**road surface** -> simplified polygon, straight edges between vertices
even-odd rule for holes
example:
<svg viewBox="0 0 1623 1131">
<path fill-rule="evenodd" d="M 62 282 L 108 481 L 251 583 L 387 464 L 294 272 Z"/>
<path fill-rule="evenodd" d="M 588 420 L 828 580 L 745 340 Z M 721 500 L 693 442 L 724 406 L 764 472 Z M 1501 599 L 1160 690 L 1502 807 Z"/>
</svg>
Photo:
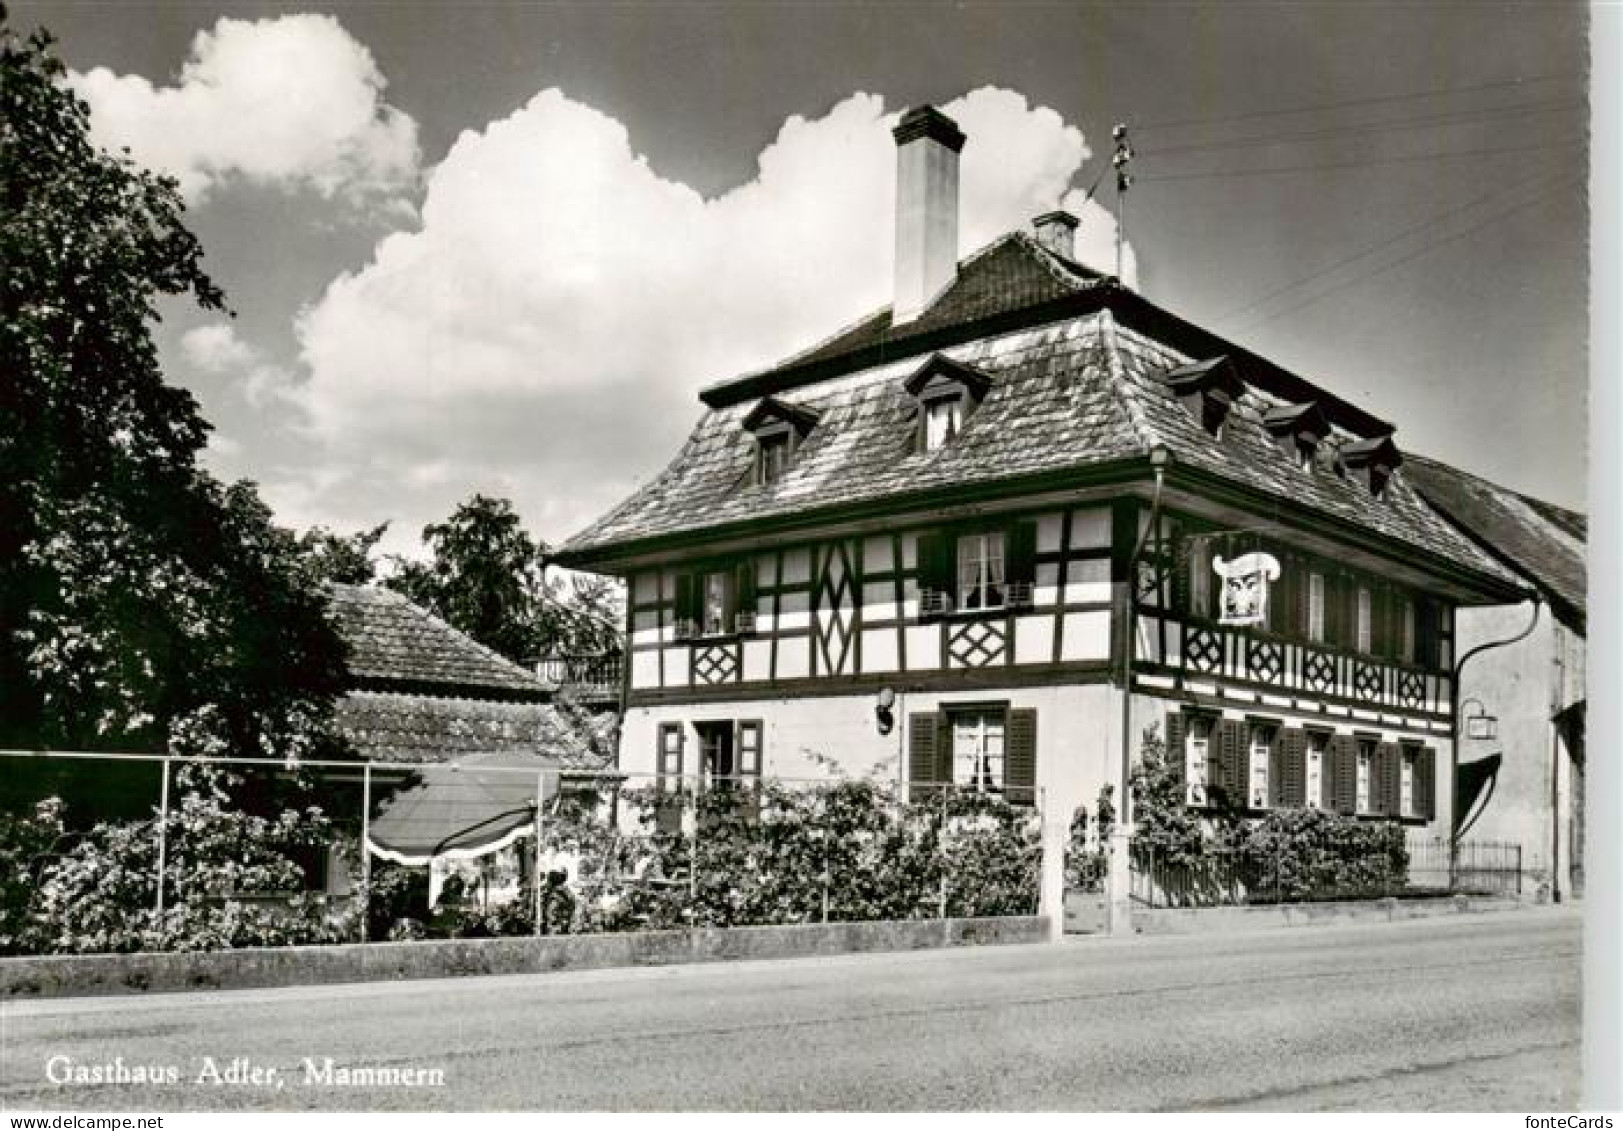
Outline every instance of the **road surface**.
<svg viewBox="0 0 1623 1131">
<path fill-rule="evenodd" d="M 494 978 L 17 1003 L 0 1006 L 0 1105 L 10 1110 L 370 1109 L 557 1110 L 1283 1109 L 1550 1111 L 1578 1104 L 1580 919 L 1569 911 L 1527 910 L 1457 918 L 1176 938 L 1080 939 L 1059 944 Z M 178 1083 L 104 1082 L 137 1069 Z M 356 1084 L 381 1070 L 391 1083 Z"/>
</svg>

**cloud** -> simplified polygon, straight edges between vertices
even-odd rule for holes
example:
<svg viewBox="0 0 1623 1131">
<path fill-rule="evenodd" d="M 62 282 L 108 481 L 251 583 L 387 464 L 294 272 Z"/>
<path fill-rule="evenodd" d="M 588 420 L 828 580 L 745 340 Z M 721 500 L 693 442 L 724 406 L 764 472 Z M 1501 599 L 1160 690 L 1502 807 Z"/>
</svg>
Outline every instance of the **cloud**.
<svg viewBox="0 0 1623 1131">
<path fill-rule="evenodd" d="M 405 530 L 443 515 L 475 489 L 510 494 L 532 528 L 554 542 L 584 524 L 665 463 L 698 413 L 696 388 L 793 354 L 890 300 L 895 161 L 890 129 L 898 116 L 873 95 L 854 94 L 817 119 L 791 117 L 762 152 L 753 179 L 710 200 L 651 169 L 620 122 L 550 89 L 505 119 L 461 136 L 428 178 L 419 229 L 384 238 L 367 267 L 338 277 L 298 321 L 302 358 L 311 375 L 297 393 L 324 445 L 324 487 L 354 525 L 394 517 Z M 966 253 L 1080 193 L 1066 193 L 1090 152 L 1080 130 L 1014 92 L 987 87 L 943 107 L 970 135 L 962 157 L 961 250 Z M 1113 264 L 1114 222 L 1096 203 L 1083 206 L 1078 248 L 1085 262 Z M 316 503 L 308 481 L 288 481 L 279 489 L 302 512 Z"/>
<path fill-rule="evenodd" d="M 261 352 L 242 340 L 228 323 L 207 323 L 187 331 L 179 340 L 181 356 L 194 367 L 208 375 L 229 378 L 239 394 L 251 408 L 260 409 L 276 402 L 298 407 L 301 403 L 295 395 L 296 378 L 291 371 L 266 359 Z"/>
<path fill-rule="evenodd" d="M 304 14 L 250 22 L 226 18 L 196 35 L 176 85 L 158 87 L 139 75 L 119 75 L 104 67 L 70 75 L 70 84 L 90 104 L 92 137 L 109 150 L 127 146 L 137 161 L 177 176 L 186 195 L 196 200 L 230 178 L 312 189 L 324 196 L 361 200 L 393 199 L 417 183 L 419 158 L 416 121 L 384 101 L 385 80 L 367 48 L 347 33 L 332 16 Z"/>
</svg>

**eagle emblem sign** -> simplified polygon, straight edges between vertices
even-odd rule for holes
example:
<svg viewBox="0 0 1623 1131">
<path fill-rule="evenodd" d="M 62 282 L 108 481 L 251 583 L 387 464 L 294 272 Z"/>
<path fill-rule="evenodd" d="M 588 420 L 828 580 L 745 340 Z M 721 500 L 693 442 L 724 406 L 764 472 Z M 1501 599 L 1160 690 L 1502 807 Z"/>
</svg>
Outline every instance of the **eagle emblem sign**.
<svg viewBox="0 0 1623 1131">
<path fill-rule="evenodd" d="M 1277 559 L 1266 553 L 1250 552 L 1228 561 L 1216 556 L 1212 563 L 1213 571 L 1223 579 L 1219 623 L 1226 625 L 1260 625 L 1266 623 L 1269 584 L 1280 577 L 1281 567 Z"/>
</svg>

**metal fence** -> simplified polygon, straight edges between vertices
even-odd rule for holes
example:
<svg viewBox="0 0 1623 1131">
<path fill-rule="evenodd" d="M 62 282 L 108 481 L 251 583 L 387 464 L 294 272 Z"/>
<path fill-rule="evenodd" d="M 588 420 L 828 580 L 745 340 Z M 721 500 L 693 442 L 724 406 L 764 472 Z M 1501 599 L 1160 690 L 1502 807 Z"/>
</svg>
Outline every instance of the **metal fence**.
<svg viewBox="0 0 1623 1131">
<path fill-rule="evenodd" d="M 1042 836 L 1041 805 L 1011 805 L 998 796 L 945 785 L 911 801 L 894 781 L 552 774 L 533 766 L 436 766 L 87 754 L 4 752 L 0 757 L 0 870 L 8 870 L 0 913 L 0 953 L 69 953 L 398 939 L 1036 913 Z"/>
<path fill-rule="evenodd" d="M 1148 908 L 1189 908 L 1386 898 L 1412 898 L 1436 894 L 1519 895 L 1522 889 L 1521 846 L 1515 843 L 1464 840 L 1453 851 L 1447 839 L 1407 841 L 1401 860 L 1304 862 L 1285 849 L 1266 851 L 1223 849 L 1198 854 L 1158 852 L 1152 845 L 1134 844 L 1131 854 L 1130 889 L 1132 901 Z"/>
</svg>

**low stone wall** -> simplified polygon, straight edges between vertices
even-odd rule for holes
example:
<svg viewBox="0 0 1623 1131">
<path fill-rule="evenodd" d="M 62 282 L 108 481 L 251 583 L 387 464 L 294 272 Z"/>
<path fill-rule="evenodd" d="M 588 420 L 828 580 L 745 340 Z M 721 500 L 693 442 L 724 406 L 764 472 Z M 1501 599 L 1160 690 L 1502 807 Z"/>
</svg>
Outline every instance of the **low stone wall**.
<svg viewBox="0 0 1623 1131">
<path fill-rule="evenodd" d="M 632 932 L 620 934 L 453 940 L 251 949 L 205 952 L 0 958 L 0 999 L 128 994 L 416 979 L 803 956 L 1045 941 L 1049 924 L 1042 916 Z"/>
<path fill-rule="evenodd" d="M 1513 898 L 1453 896 L 1430 899 L 1384 899 L 1359 901 L 1164 909 L 1133 908 L 1131 925 L 1135 933 L 1151 935 L 1219 933 L 1271 927 L 1297 927 L 1366 921 L 1383 922 L 1518 908 L 1524 904 Z"/>
</svg>

